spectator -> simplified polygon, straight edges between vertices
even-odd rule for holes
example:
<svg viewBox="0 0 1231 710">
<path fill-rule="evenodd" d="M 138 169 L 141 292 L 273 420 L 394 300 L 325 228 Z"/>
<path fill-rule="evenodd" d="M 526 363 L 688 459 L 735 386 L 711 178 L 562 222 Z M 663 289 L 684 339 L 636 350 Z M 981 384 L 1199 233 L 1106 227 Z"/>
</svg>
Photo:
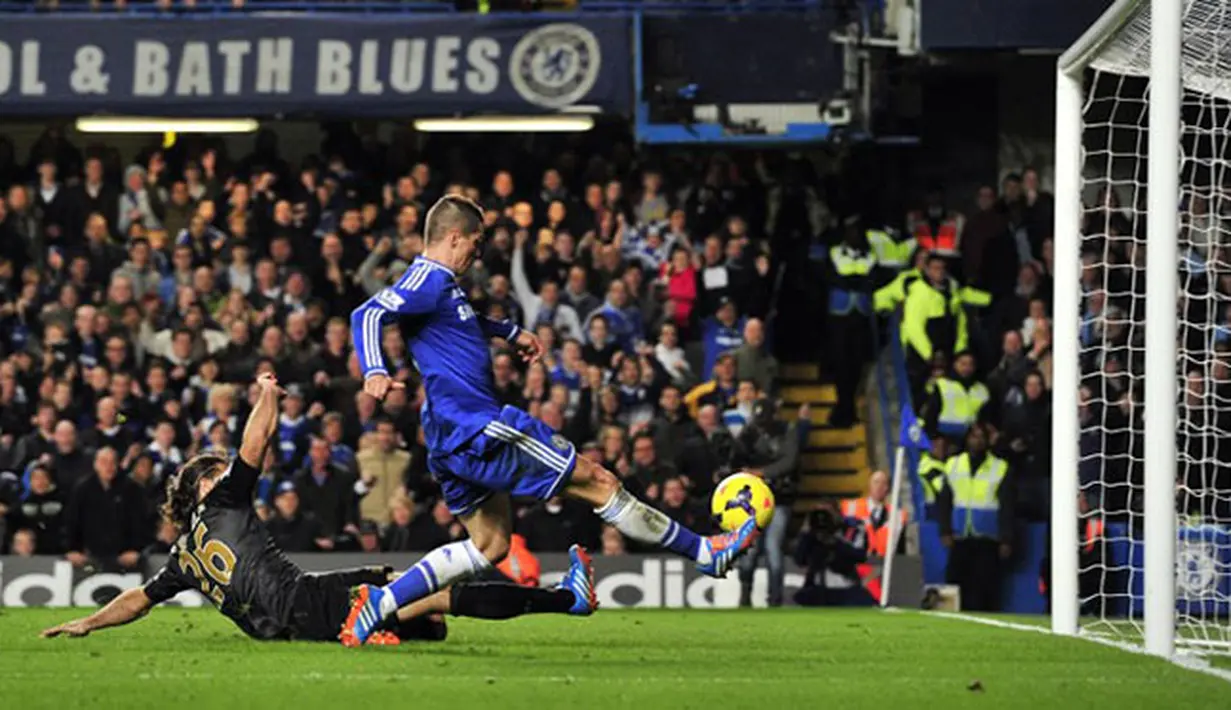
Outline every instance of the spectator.
<svg viewBox="0 0 1231 710">
<path fill-rule="evenodd" d="M 960 237 L 963 265 L 962 273 L 986 288 L 1001 288 L 1003 284 L 999 283 L 993 274 L 1004 274 L 1007 267 L 1016 264 L 1017 255 L 1004 214 L 998 207 L 996 189 L 992 184 L 979 186 L 976 196 L 976 211 L 965 224 Z M 1008 255 L 1013 258 L 1007 266 L 994 261 L 1005 257 L 1004 241 L 1008 243 Z M 991 268 L 985 270 L 985 263 Z"/>
<path fill-rule="evenodd" d="M 1027 358 L 1034 363 L 1035 367 L 1042 376 L 1045 388 L 1050 392 L 1052 388 L 1052 338 L 1051 321 L 1043 320 L 1036 325 L 1029 352 L 1027 354 Z"/>
<path fill-rule="evenodd" d="M 653 437 L 655 451 L 666 461 L 675 461 L 685 442 L 691 438 L 701 436 L 701 432 L 696 423 L 688 414 L 684 407 L 680 389 L 672 385 L 667 385 L 659 392 L 658 409 L 647 430 Z"/>
<path fill-rule="evenodd" d="M 713 405 L 724 411 L 736 406 L 737 385 L 734 353 L 724 353 L 717 358 L 712 371 L 712 379 L 690 390 L 684 397 L 684 402 L 693 416 L 697 416 L 700 408 L 706 405 Z"/>
<path fill-rule="evenodd" d="M 140 528 L 147 537 L 146 542 L 148 543 L 149 532 L 157 529 L 160 517 L 159 508 L 164 499 L 165 489 L 155 477 L 153 458 L 147 454 L 141 453 L 136 455 L 127 472 L 128 478 L 135 488 L 139 506 L 140 518 L 139 522 Z"/>
<path fill-rule="evenodd" d="M 642 190 L 640 198 L 634 210 L 634 215 L 637 224 L 648 225 L 668 220 L 670 205 L 667 199 L 661 192 L 663 182 L 661 173 L 654 170 L 647 170 L 642 177 Z"/>
<path fill-rule="evenodd" d="M 554 281 L 544 280 L 538 293 L 534 291 L 526 274 L 525 260 L 524 233 L 519 232 L 515 242 L 511 265 L 513 289 L 524 317 L 521 325 L 532 329 L 543 323 L 550 324 L 562 337 L 580 340 L 582 336 L 581 322 L 577 312 L 572 305 L 561 301 L 559 287 Z"/>
<path fill-rule="evenodd" d="M 745 322 L 743 333 L 743 344 L 739 346 L 735 353 L 736 365 L 736 375 L 738 380 L 752 380 L 761 392 L 771 393 L 778 378 L 779 370 L 778 362 L 766 346 L 764 324 L 760 319 L 752 318 Z"/>
<path fill-rule="evenodd" d="M 357 456 L 353 448 L 346 444 L 343 439 L 344 435 L 343 418 L 340 412 L 330 411 L 322 418 L 321 431 L 322 435 L 330 446 L 331 461 L 353 473 L 358 474 Z"/>
<path fill-rule="evenodd" d="M 645 491 L 645 497 L 651 501 L 660 501 L 662 496 L 662 486 L 668 478 L 676 476 L 675 466 L 661 461 L 657 455 L 654 437 L 645 430 L 633 436 L 632 446 L 631 467 L 627 476 L 636 480 L 639 489 Z"/>
<path fill-rule="evenodd" d="M 627 353 L 634 351 L 636 346 L 643 340 L 644 329 L 642 315 L 638 307 L 630 303 L 627 287 L 622 280 L 614 280 L 608 288 L 606 301 L 590 315 L 591 320 L 600 315 L 606 319 L 609 331 L 619 349 Z"/>
<path fill-rule="evenodd" d="M 688 331 L 691 323 L 698 298 L 698 274 L 691 261 L 688 249 L 683 246 L 677 246 L 671 250 L 668 262 L 662 265 L 659 279 L 665 286 L 667 300 L 664 305 L 665 314 L 678 329 Z"/>
<path fill-rule="evenodd" d="M 566 552 L 571 543 L 576 542 L 592 549 L 598 548 L 600 533 L 598 520 L 584 504 L 572 499 L 554 497 L 532 507 L 519 524 L 518 531 L 525 539 L 527 548 L 535 553 L 556 552 Z"/>
<path fill-rule="evenodd" d="M 151 181 L 147 183 L 148 175 L 146 169 L 138 165 L 130 165 L 126 170 L 124 176 L 124 192 L 120 195 L 118 205 L 118 220 L 117 225 L 119 233 L 127 234 L 131 225 L 138 224 L 148 230 L 159 229 L 163 226 L 154 208 L 156 198 L 152 198 L 147 186 L 155 184 Z"/>
<path fill-rule="evenodd" d="M 746 425 L 750 423 L 754 415 L 754 408 L 761 395 L 755 384 L 750 380 L 739 381 L 733 406 L 721 412 L 723 424 L 734 437 L 738 438 Z"/>
<path fill-rule="evenodd" d="M 707 237 L 703 245 L 701 263 L 698 269 L 698 287 L 697 306 L 699 319 L 703 319 L 715 313 L 725 297 L 729 299 L 731 294 L 732 276 L 728 267 L 723 258 L 723 244 L 720 237 L 713 235 Z"/>
<path fill-rule="evenodd" d="M 47 155 L 39 161 L 37 168 L 37 180 L 34 191 L 34 208 L 41 216 L 43 232 L 49 243 L 67 246 L 71 244 L 68 240 L 73 219 L 72 198 L 58 178 L 55 160 Z"/>
<path fill-rule="evenodd" d="M 17 258 L 14 262 L 15 270 L 23 270 L 28 265 L 39 267 L 49 262 L 52 255 L 63 261 L 63 248 L 55 249 L 45 241 L 45 237 L 26 188 L 21 185 L 13 185 L 9 188 L 4 211 L 8 213 L 3 220 L 10 239 L 25 249 L 9 247 Z"/>
<path fill-rule="evenodd" d="M 102 218 L 104 224 L 111 226 L 118 225 L 120 198 L 119 191 L 105 181 L 103 162 L 99 157 L 89 157 L 84 163 L 84 178 L 79 185 L 71 189 L 69 195 L 73 209 L 73 222 L 67 226 L 66 241 L 70 244 L 80 244 L 83 238 L 86 222 L 90 215 L 99 214 Z"/>
<path fill-rule="evenodd" d="M 734 302 L 727 297 L 719 298 L 717 312 L 713 317 L 706 318 L 702 326 L 702 338 L 704 350 L 704 358 L 702 371 L 705 376 L 713 376 L 713 370 L 719 356 L 737 350 L 743 343 L 743 335 L 744 321 L 738 318 Z"/>
<path fill-rule="evenodd" d="M 84 448 L 97 450 L 108 447 L 121 456 L 120 467 L 127 468 L 141 448 L 133 440 L 131 432 L 120 424 L 118 418 L 119 413 L 115 400 L 110 397 L 102 397 L 97 403 L 95 412 L 95 425 L 84 433 L 82 437 Z"/>
<path fill-rule="evenodd" d="M 604 369 L 611 367 L 615 354 L 621 349 L 619 343 L 612 339 L 609 327 L 609 322 L 606 316 L 600 313 L 593 313 L 587 325 L 588 340 L 582 351 L 583 359 L 587 364 Z"/>
<path fill-rule="evenodd" d="M 411 524 L 415 517 L 413 501 L 408 497 L 403 495 L 391 500 L 389 506 L 389 516 L 390 522 L 381 529 L 380 536 L 380 549 L 384 552 L 403 552 L 412 551 L 413 535 Z"/>
<path fill-rule="evenodd" d="M 305 405 L 305 395 L 302 388 L 297 385 L 291 385 L 286 390 L 287 394 L 282 401 L 282 412 L 279 419 L 277 433 L 277 445 L 281 453 L 280 460 L 281 464 L 292 469 L 298 468 L 308 447 L 308 439 L 311 423 L 304 411 Z M 228 427 L 233 433 L 236 427 Z"/>
<path fill-rule="evenodd" d="M 155 268 L 151 258 L 151 249 L 148 241 L 142 238 L 130 240 L 128 248 L 128 260 L 124 262 L 115 273 L 122 275 L 131 282 L 135 299 L 140 300 L 151 295 L 157 296 L 161 282 L 161 277 Z"/>
<path fill-rule="evenodd" d="M 160 481 L 165 481 L 186 460 L 183 454 L 175 444 L 176 432 L 173 422 L 163 419 L 154 425 L 153 439 L 144 451 L 151 457 L 154 468 L 154 477 Z"/>
<path fill-rule="evenodd" d="M 1043 189 L 1039 169 L 1028 165 L 1022 172 L 1022 184 L 1025 212 L 1023 221 L 1030 255 L 1037 255 L 1041 253 L 1041 246 L 1044 239 L 1051 236 L 1054 219 L 1055 200 L 1052 194 Z"/>
<path fill-rule="evenodd" d="M 303 469 L 295 478 L 295 488 L 306 512 L 310 512 L 320 523 L 323 542 L 318 542 L 318 546 L 324 550 L 354 547 L 359 536 L 357 503 L 355 499 L 354 479 L 349 473 L 331 462 L 329 445 L 324 439 L 314 437 L 311 441 L 309 452 Z"/>
<path fill-rule="evenodd" d="M 30 529 L 22 528 L 15 531 L 9 553 L 14 556 L 19 557 L 31 557 L 37 554 L 48 554 L 39 550 L 37 542 L 38 538 L 37 534 Z"/>
<path fill-rule="evenodd" d="M 300 500 L 294 484 L 290 481 L 285 481 L 278 486 L 274 502 L 274 514 L 265 523 L 271 537 L 276 545 L 285 552 L 308 552 L 333 549 L 333 541 L 324 534 L 320 523 L 312 513 L 300 510 Z"/>
<path fill-rule="evenodd" d="M 64 490 L 72 491 L 78 483 L 88 478 L 93 466 L 90 454 L 85 453 L 78 444 L 77 430 L 71 421 L 61 420 L 56 424 L 53 435 L 56 450 L 50 456 L 49 465 L 55 476 L 55 486 Z"/>
<path fill-rule="evenodd" d="M 588 274 L 583 266 L 573 266 L 569 271 L 566 285 L 560 299 L 571 306 L 581 319 L 588 319 L 590 314 L 601 305 L 597 298 L 589 291 L 588 280 Z"/>
<path fill-rule="evenodd" d="M 411 457 L 409 452 L 397 448 L 398 438 L 393 422 L 386 419 L 377 423 L 374 443 L 361 450 L 357 457 L 358 473 L 357 493 L 360 497 L 360 519 L 374 522 L 382 526 L 389 524 L 392 500 L 406 495 L 405 484 Z"/>
<path fill-rule="evenodd" d="M 381 550 L 388 552 L 403 552 L 429 550 L 449 542 L 454 538 L 451 533 L 447 507 L 437 507 L 417 513 L 413 500 L 405 496 L 397 496 L 391 502 L 390 522 L 381 532 Z"/>
<path fill-rule="evenodd" d="M 162 221 L 162 225 L 167 234 L 177 237 L 188 228 L 197 212 L 197 205 L 190 192 L 188 184 L 185 180 L 175 180 L 170 187 L 169 198 L 163 206 L 164 214 Z"/>
<path fill-rule="evenodd" d="M 34 430 L 19 439 L 14 447 L 11 459 L 12 468 L 21 470 L 30 462 L 53 454 L 55 450 L 54 432 L 57 422 L 57 415 L 55 406 L 52 402 L 45 400 L 38 403 L 36 414 Z"/>
<path fill-rule="evenodd" d="M 1016 397 L 1025 377 L 1033 369 L 1033 363 L 1026 357 L 1021 335 L 1018 331 L 1011 330 L 1004 333 L 1001 350 L 1002 354 L 1000 362 L 986 377 L 991 402 L 994 411 L 999 411 L 1001 407 L 1010 403 L 1009 398 Z"/>
<path fill-rule="evenodd" d="M 111 448 L 103 448 L 96 453 L 94 459 L 94 476 L 88 476 L 74 487 L 65 515 L 67 558 L 75 567 L 82 567 L 91 564 L 107 569 L 135 569 L 141 560 L 139 550 L 144 547 L 147 534 L 141 527 L 143 520 L 140 493 L 128 479 L 118 476 L 118 456 Z"/>
<path fill-rule="evenodd" d="M 1007 408 L 1003 420 L 1003 434 L 1000 441 L 1005 443 L 1001 455 L 1009 463 L 1017 478 L 1019 513 L 1027 520 L 1044 522 L 1049 519 L 1050 503 L 1051 437 L 1051 407 L 1041 373 L 1031 372 L 1024 379 L 1020 400 Z"/>
<path fill-rule="evenodd" d="M 753 419 L 738 437 L 736 449 L 742 459 L 739 463 L 750 473 L 764 479 L 774 493 L 776 506 L 781 506 L 780 510 L 790 510 L 795 496 L 800 453 L 807 439 L 811 424 L 811 410 L 808 404 L 800 405 L 794 424 L 786 424 L 777 420 L 775 405 L 763 399 L 757 403 Z M 769 585 L 767 603 L 771 606 L 780 606 L 784 600 L 785 567 L 782 553 L 791 516 L 775 514 L 753 551 L 740 560 L 741 605 L 749 606 L 753 576 L 760 557 L 765 556 L 769 574 Z"/>
<path fill-rule="evenodd" d="M 717 408 L 713 405 L 704 405 L 699 408 L 696 422 L 702 435 L 686 440 L 679 455 L 679 470 L 693 481 L 697 488 L 707 490 L 731 470 L 734 456 L 734 441 L 730 434 L 722 425 Z"/>
<path fill-rule="evenodd" d="M 14 515 L 13 526 L 18 532 L 25 530 L 31 534 L 35 547 L 35 553 L 41 555 L 57 555 L 63 553 L 63 520 L 65 509 L 64 497 L 61 490 L 57 488 L 49 470 L 45 464 L 36 464 L 30 471 L 25 485 L 27 493 L 17 506 Z M 15 539 L 12 547 L 18 546 Z"/>
<path fill-rule="evenodd" d="M 674 385 L 678 387 L 689 387 L 696 382 L 696 378 L 679 342 L 679 330 L 675 324 L 667 322 L 660 326 L 658 342 L 654 346 L 653 354 L 655 359 Z"/>
<path fill-rule="evenodd" d="M 689 499 L 685 483 L 680 477 L 669 477 L 664 480 L 661 489 L 661 497 L 657 505 L 660 510 L 670 518 L 690 529 L 704 531 L 711 527 L 709 520 L 709 513 L 701 508 L 698 504 Z"/>
<path fill-rule="evenodd" d="M 602 526 L 601 541 L 601 553 L 604 557 L 621 556 L 626 554 L 626 547 L 623 535 L 615 528 L 609 525 Z"/>
<path fill-rule="evenodd" d="M 512 356 L 506 351 L 493 356 L 492 363 L 493 383 L 497 400 L 500 404 L 525 409 L 526 405 L 522 390 L 517 381 L 517 372 L 513 363 Z"/>
<path fill-rule="evenodd" d="M 90 264 L 89 275 L 89 282 L 96 286 L 119 283 L 122 278 L 127 287 L 129 294 L 127 300 L 133 300 L 133 282 L 122 275 L 116 275 L 115 271 L 125 263 L 126 255 L 121 247 L 111 241 L 108 226 L 101 215 L 93 214 L 86 220 L 84 254 Z"/>
</svg>

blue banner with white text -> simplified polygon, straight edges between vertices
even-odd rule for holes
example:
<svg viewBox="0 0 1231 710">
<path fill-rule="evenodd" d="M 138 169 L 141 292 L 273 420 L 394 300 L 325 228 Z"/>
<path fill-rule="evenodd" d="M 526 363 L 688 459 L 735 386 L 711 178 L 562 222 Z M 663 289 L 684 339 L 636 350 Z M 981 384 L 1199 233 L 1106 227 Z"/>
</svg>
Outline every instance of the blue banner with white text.
<svg viewBox="0 0 1231 710">
<path fill-rule="evenodd" d="M 106 114 L 199 117 L 296 115 L 410 117 L 472 113 L 523 113 L 551 111 L 574 105 L 594 105 L 606 112 L 627 113 L 632 102 L 629 19 L 616 17 L 573 17 L 567 22 L 554 22 L 544 16 L 484 17 L 468 16 L 361 18 L 313 16 L 180 19 L 6 17 L 0 24 L 0 105 L 4 113 L 41 116 Z"/>
</svg>

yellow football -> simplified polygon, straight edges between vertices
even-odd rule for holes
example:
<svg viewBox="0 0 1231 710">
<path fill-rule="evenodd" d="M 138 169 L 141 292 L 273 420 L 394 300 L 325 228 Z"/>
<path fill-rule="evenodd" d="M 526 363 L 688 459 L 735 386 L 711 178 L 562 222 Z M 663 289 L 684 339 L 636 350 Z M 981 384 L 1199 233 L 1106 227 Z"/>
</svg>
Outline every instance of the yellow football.
<svg viewBox="0 0 1231 710">
<path fill-rule="evenodd" d="M 751 516 L 755 516 L 757 526 L 763 530 L 769 524 L 774 513 L 775 503 L 772 491 L 761 478 L 746 472 L 737 472 L 723 479 L 717 486 L 711 498 L 711 511 L 716 522 L 725 531 L 735 531 Z"/>
</svg>

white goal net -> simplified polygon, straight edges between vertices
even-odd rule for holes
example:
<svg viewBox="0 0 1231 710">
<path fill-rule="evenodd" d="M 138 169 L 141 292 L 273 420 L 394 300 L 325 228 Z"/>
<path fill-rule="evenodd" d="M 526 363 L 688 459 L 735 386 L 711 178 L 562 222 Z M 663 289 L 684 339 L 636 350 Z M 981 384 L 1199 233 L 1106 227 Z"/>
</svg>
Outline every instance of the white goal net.
<svg viewBox="0 0 1231 710">
<path fill-rule="evenodd" d="M 1146 418 L 1155 408 L 1175 407 L 1176 436 L 1175 505 L 1175 645 L 1212 651 L 1231 650 L 1231 15 L 1231 0 L 1168 0 L 1183 4 L 1179 141 L 1168 157 L 1179 164 L 1179 194 L 1170 203 L 1179 209 L 1176 231 L 1176 363 L 1172 372 L 1150 372 L 1149 377 L 1175 377 L 1177 402 L 1147 401 L 1146 349 L 1160 328 L 1146 323 L 1147 263 L 1163 235 L 1148 232 L 1149 143 L 1151 87 L 1151 3 L 1119 1 L 1110 13 L 1120 12 L 1090 48 L 1074 76 L 1083 81 L 1082 95 L 1079 331 L 1078 460 L 1078 591 L 1081 630 L 1133 642 L 1145 637 L 1146 581 L 1143 562 L 1146 546 Z M 1058 391 L 1056 406 L 1072 402 Z M 1069 523 L 1053 519 L 1054 530 Z"/>
</svg>

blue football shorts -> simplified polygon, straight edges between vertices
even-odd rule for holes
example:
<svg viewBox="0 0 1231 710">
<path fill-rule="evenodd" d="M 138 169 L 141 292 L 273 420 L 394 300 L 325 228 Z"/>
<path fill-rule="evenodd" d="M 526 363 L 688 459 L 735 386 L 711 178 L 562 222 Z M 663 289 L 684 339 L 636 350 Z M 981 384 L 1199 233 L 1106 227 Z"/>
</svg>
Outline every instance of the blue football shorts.
<svg viewBox="0 0 1231 710">
<path fill-rule="evenodd" d="M 497 417 L 486 425 L 482 432 L 453 453 L 430 454 L 429 469 L 441 487 L 445 502 L 452 514 L 461 515 L 474 511 L 495 492 L 505 492 L 517 497 L 529 497 L 545 500 L 555 496 L 569 479 L 576 464 L 576 450 L 572 443 L 545 424 L 519 409 L 505 405 Z"/>
</svg>

